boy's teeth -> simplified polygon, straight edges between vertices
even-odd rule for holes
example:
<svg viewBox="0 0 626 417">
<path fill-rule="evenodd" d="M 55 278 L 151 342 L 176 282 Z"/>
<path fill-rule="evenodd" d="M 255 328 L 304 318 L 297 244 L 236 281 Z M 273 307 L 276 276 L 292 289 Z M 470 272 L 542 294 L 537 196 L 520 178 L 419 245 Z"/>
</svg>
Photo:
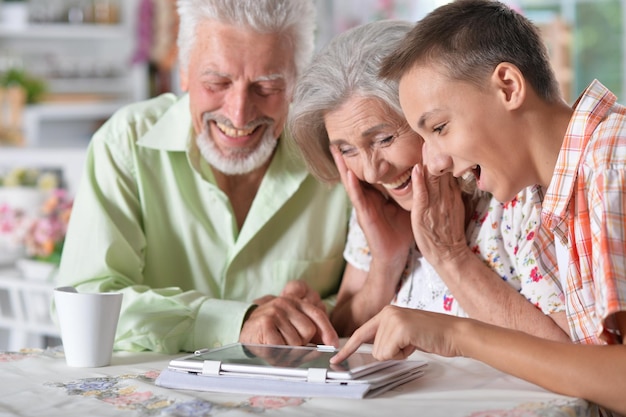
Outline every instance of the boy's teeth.
<svg viewBox="0 0 626 417">
<path fill-rule="evenodd" d="M 474 165 L 471 169 L 465 172 L 461 177 L 461 178 L 465 180 L 469 180 L 473 175 L 474 177 L 473 170 L 477 169 L 477 165 Z"/>
</svg>

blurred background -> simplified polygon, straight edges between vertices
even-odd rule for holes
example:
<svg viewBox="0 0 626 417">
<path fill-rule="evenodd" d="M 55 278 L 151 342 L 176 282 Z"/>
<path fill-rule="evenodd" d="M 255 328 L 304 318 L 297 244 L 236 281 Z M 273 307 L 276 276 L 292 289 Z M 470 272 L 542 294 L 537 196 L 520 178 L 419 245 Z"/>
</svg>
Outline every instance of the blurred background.
<svg viewBox="0 0 626 417">
<path fill-rule="evenodd" d="M 72 198 L 78 186 L 86 148 L 93 133 L 119 106 L 170 91 L 179 93 L 175 42 L 178 25 L 175 10 L 175 0 L 0 0 L 0 349 L 44 346 L 59 334 L 49 319 L 48 300 L 51 290 L 53 272 L 62 248 L 64 236 L 63 228 L 71 211 Z M 617 94 L 620 101 L 626 104 L 626 0 L 505 0 L 507 4 L 528 17 L 539 26 L 548 46 L 553 65 L 566 100 L 571 103 L 595 77 Z M 334 35 L 359 24 L 378 19 L 402 19 L 415 22 L 435 8 L 448 2 L 443 0 L 316 0 L 318 15 L 317 48 L 324 46 Z"/>
<path fill-rule="evenodd" d="M 541 30 L 547 43 L 552 59 L 554 68 L 561 83 L 563 93 L 568 102 L 573 102 L 589 83 L 596 78 L 617 94 L 622 103 L 625 103 L 626 92 L 626 0 L 503 0 L 507 4 L 533 21 Z M 332 35 L 357 24 L 367 21 L 384 18 L 394 18 L 416 21 L 435 8 L 450 1 L 443 0 L 317 0 L 321 18 L 318 45 L 324 44 Z"/>
<path fill-rule="evenodd" d="M 166 91 L 178 91 L 175 41 L 177 26 L 174 0 L 0 0 L 0 115 L 0 144 L 4 146 L 85 147 L 95 129 L 122 104 L 150 97 Z M 623 98 L 626 91 L 626 46 L 624 30 L 626 19 L 626 0 L 508 0 L 509 5 L 527 16 L 541 27 L 553 58 L 553 63 L 567 100 L 572 102 L 593 78 L 597 78 Z M 366 21 L 391 18 L 417 21 L 432 9 L 447 2 L 440 0 L 317 0 L 318 20 L 317 47 L 324 46 L 335 34 Z"/>
</svg>

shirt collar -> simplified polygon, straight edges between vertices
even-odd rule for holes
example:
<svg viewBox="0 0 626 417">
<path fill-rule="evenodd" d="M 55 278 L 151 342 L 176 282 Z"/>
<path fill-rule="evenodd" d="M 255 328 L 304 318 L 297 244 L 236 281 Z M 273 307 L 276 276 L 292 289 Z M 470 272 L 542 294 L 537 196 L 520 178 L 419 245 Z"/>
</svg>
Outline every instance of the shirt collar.
<svg viewBox="0 0 626 417">
<path fill-rule="evenodd" d="M 143 147 L 167 151 L 186 151 L 191 138 L 194 134 L 189 105 L 189 95 L 185 94 L 161 116 L 148 132 L 137 141 L 138 145 Z"/>
<path fill-rule="evenodd" d="M 616 101 L 616 96 L 597 80 L 594 80 L 576 101 L 573 107 L 574 112 L 572 116 L 561 147 L 553 176 L 547 191 L 543 206 L 544 207 L 543 220 L 550 229 L 554 230 L 567 216 L 567 210 L 573 195 L 581 160 L 588 143 L 593 133 L 604 117 Z"/>
<path fill-rule="evenodd" d="M 193 129 L 189 104 L 189 95 L 185 94 L 160 117 L 150 130 L 136 142 L 140 146 L 158 150 L 188 152 L 191 148 L 191 143 L 195 133 Z M 267 174 L 273 178 L 276 184 L 282 185 L 282 191 L 276 191 L 290 193 L 297 189 L 299 185 L 308 175 L 304 162 L 284 130 L 278 141 L 278 145 Z"/>
</svg>

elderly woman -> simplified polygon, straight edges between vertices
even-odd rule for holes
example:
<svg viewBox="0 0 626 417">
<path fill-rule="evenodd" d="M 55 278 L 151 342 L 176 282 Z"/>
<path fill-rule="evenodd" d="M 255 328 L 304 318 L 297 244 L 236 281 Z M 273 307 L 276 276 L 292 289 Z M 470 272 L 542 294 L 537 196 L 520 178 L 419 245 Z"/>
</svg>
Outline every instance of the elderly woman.
<svg viewBox="0 0 626 417">
<path fill-rule="evenodd" d="M 300 79 L 295 92 L 288 123 L 293 139 L 305 157 L 310 169 L 316 177 L 330 184 L 342 180 L 354 205 L 347 245 L 344 252 L 347 265 L 331 319 L 340 335 L 347 336 L 388 304 L 471 317 L 490 323 L 523 331 L 555 340 L 569 340 L 558 277 L 541 276 L 531 242 L 538 229 L 542 193 L 539 187 L 527 188 L 508 204 L 502 204 L 485 194 L 462 191 L 453 176 L 411 178 L 412 167 L 422 161 L 422 138 L 409 128 L 400 108 L 397 83 L 377 77 L 381 60 L 412 27 L 411 23 L 398 21 L 380 21 L 366 24 L 338 35 L 316 58 Z M 414 200 L 414 190 L 427 190 L 428 202 Z M 421 232 L 412 235 L 411 220 Z"/>
</svg>

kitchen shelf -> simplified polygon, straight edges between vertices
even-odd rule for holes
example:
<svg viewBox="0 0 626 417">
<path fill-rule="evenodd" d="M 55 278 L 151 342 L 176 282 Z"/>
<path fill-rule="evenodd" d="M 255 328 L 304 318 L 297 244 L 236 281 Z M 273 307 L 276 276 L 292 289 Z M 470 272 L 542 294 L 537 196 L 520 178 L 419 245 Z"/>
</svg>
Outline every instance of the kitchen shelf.
<svg viewBox="0 0 626 417">
<path fill-rule="evenodd" d="M 0 24 L 0 71 L 20 66 L 29 73 L 46 81 L 47 96 L 55 99 L 24 107 L 22 120 L 22 132 L 26 146 L 60 147 L 71 146 L 85 147 L 96 129 L 118 109 L 125 104 L 147 98 L 149 89 L 147 63 L 133 63 L 137 45 L 137 27 L 140 0 L 119 0 L 119 24 L 54 22 L 50 23 Z M 58 5 L 63 1 L 68 8 L 74 0 L 56 0 Z"/>
<path fill-rule="evenodd" d="M 91 40 L 96 39 L 120 39 L 126 36 L 127 29 L 124 25 L 118 24 L 114 25 L 106 24 L 77 24 L 59 23 L 57 24 L 29 24 L 23 27 L 13 27 L 0 25 L 0 37 L 10 39 L 39 40 L 43 38 L 60 40 L 75 39 Z"/>
<path fill-rule="evenodd" d="M 24 113 L 24 136 L 28 146 L 86 146 L 92 133 L 119 108 L 129 103 L 130 101 L 119 100 L 115 101 L 64 103 L 45 103 L 27 106 Z M 56 140 L 48 140 L 54 136 Z M 73 127 L 70 132 L 70 123 Z"/>
</svg>

